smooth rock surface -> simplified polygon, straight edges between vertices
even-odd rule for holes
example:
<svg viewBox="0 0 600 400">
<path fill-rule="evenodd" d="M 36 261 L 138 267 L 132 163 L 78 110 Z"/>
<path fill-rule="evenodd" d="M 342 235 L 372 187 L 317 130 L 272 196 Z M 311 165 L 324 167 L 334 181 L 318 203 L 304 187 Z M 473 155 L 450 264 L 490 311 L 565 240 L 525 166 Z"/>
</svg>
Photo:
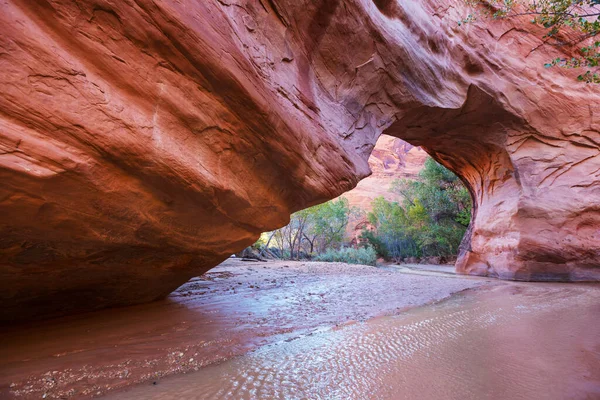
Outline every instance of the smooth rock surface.
<svg viewBox="0 0 600 400">
<path fill-rule="evenodd" d="M 81 0 L 76 2 L 5 0 L 0 4 L 0 293 L 1 320 L 57 315 L 158 299 L 254 241 L 259 233 L 286 224 L 290 212 L 341 195 L 369 173 L 368 158 L 379 135 L 383 132 L 422 147 L 465 180 L 475 200 L 475 218 L 457 265 L 460 272 L 529 280 L 600 280 L 600 103 L 597 88 L 575 83 L 576 71 L 542 68 L 547 60 L 571 54 L 572 49 L 551 47 L 542 42 L 543 30 L 530 24 L 527 18 L 459 26 L 456 21 L 468 14 L 462 1 L 328 0 L 222 0 L 173 2 L 165 0 Z"/>
</svg>

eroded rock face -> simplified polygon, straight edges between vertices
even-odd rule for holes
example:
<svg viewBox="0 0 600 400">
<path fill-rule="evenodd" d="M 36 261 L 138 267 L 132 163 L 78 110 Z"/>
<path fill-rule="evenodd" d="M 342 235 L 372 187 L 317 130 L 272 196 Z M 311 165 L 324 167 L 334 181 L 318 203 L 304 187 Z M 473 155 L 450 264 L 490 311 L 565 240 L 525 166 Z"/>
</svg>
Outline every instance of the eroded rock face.
<svg viewBox="0 0 600 400">
<path fill-rule="evenodd" d="M 459 27 L 456 22 L 467 13 L 460 1 L 330 0 L 309 1 L 289 0 L 132 1 L 82 0 L 76 2 L 9 0 L 0 5 L 0 291 L 3 319 L 56 315 L 95 308 L 143 302 L 159 298 L 254 241 L 259 233 L 285 224 L 290 212 L 334 197 L 354 187 L 369 171 L 367 160 L 378 136 L 384 132 L 422 147 L 464 179 L 476 200 L 475 219 L 457 266 L 461 272 L 494 275 L 510 279 L 600 279 L 600 245 L 600 104 L 596 89 L 574 83 L 573 72 L 542 68 L 543 63 L 567 51 L 542 44 L 541 33 L 525 19 Z"/>
</svg>

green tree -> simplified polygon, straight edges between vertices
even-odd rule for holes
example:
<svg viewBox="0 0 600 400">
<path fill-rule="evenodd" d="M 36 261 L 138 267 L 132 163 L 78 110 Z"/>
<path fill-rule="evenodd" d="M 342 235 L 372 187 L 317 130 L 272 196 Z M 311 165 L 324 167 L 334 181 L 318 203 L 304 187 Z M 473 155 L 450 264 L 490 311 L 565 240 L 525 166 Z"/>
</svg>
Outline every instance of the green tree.
<svg viewBox="0 0 600 400">
<path fill-rule="evenodd" d="M 411 222 L 404 209 L 398 202 L 390 202 L 381 197 L 377 197 L 372 203 L 372 210 L 368 215 L 368 219 L 371 225 L 375 227 L 375 232 L 367 231 L 363 232 L 363 237 L 371 243 L 380 256 L 390 259 L 399 259 L 404 257 L 419 256 L 419 250 L 415 241 L 411 234 Z"/>
<path fill-rule="evenodd" d="M 349 205 L 348 200 L 342 197 L 338 199 L 321 204 L 296 212 L 290 216 L 290 222 L 285 226 L 267 234 L 266 247 L 273 241 L 277 247 L 281 258 L 300 259 L 302 248 L 309 255 L 322 252 L 331 247 L 338 247 L 343 241 L 346 229 L 352 210 Z"/>
<path fill-rule="evenodd" d="M 355 211 L 350 208 L 347 198 L 341 197 L 337 200 L 330 201 L 310 208 L 313 218 L 312 223 L 308 231 L 310 235 L 318 240 L 318 249 L 321 252 L 330 247 L 337 247 L 343 241 L 351 213 Z"/>
<path fill-rule="evenodd" d="M 375 232 L 364 232 L 363 235 L 383 257 L 394 259 L 417 256 L 447 256 L 456 254 L 463 236 L 470 221 L 471 205 L 470 195 L 458 177 L 441 165 L 429 158 L 416 181 L 403 180 L 392 182 L 391 191 L 401 196 L 401 202 L 390 202 L 381 197 L 374 200 L 372 204 L 372 212 L 368 214 L 369 221 L 375 228 Z"/>
<path fill-rule="evenodd" d="M 416 209 L 413 212 L 413 218 L 418 218 L 412 222 L 424 223 L 425 216 L 419 215 L 417 211 L 422 213 L 426 210 L 427 215 L 433 222 L 437 223 L 451 219 L 465 227 L 469 225 L 472 204 L 470 194 L 456 175 L 431 158 L 427 158 L 418 180 L 395 180 L 391 185 L 391 191 L 400 195 L 404 198 L 404 204 L 410 212 L 411 207 Z"/>
</svg>

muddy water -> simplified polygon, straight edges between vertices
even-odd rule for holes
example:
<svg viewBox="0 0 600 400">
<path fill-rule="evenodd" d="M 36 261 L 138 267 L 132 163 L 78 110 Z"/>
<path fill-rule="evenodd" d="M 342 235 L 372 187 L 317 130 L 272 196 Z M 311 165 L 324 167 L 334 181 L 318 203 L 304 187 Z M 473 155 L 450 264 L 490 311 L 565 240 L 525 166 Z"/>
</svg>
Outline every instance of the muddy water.
<svg viewBox="0 0 600 400">
<path fill-rule="evenodd" d="M 145 385 L 107 397 L 111 399 L 440 399 L 600 399 L 600 287 L 591 285 L 547 284 L 507 284 L 464 292 L 438 304 L 420 307 L 394 316 L 376 318 L 336 328 L 327 329 L 296 339 L 266 345 L 253 352 L 191 374 L 165 379 L 154 385 Z"/>
<path fill-rule="evenodd" d="M 201 370 L 212 364 L 224 361 L 281 340 L 292 340 L 323 329 L 367 320 L 378 316 L 399 314 L 404 309 L 442 299 L 462 290 L 503 284 L 497 281 L 432 273 L 426 276 L 411 270 L 384 269 L 335 263 L 271 262 L 263 263 L 248 263 L 230 260 L 201 277 L 193 279 L 164 301 L 139 306 L 103 311 L 49 321 L 33 321 L 29 324 L 0 328 L 0 399 L 83 399 L 147 382 L 162 382 L 166 376 Z"/>
</svg>

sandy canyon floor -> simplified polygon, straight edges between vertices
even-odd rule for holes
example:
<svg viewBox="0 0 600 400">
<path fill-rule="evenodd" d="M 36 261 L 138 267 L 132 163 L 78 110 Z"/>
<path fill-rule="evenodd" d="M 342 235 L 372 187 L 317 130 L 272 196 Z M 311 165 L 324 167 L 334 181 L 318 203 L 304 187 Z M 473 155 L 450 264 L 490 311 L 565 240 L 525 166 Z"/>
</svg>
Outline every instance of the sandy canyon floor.
<svg viewBox="0 0 600 400">
<path fill-rule="evenodd" d="M 413 266 L 378 268 L 337 263 L 288 262 L 249 263 L 231 259 L 201 277 L 192 280 L 163 301 L 1 329 L 0 336 L 0 398 L 33 399 L 104 397 L 118 399 L 202 399 L 219 398 L 242 399 L 267 398 L 388 399 L 409 398 L 482 399 L 589 399 L 600 398 L 600 285 L 521 283 L 453 275 L 449 267 Z"/>
</svg>

